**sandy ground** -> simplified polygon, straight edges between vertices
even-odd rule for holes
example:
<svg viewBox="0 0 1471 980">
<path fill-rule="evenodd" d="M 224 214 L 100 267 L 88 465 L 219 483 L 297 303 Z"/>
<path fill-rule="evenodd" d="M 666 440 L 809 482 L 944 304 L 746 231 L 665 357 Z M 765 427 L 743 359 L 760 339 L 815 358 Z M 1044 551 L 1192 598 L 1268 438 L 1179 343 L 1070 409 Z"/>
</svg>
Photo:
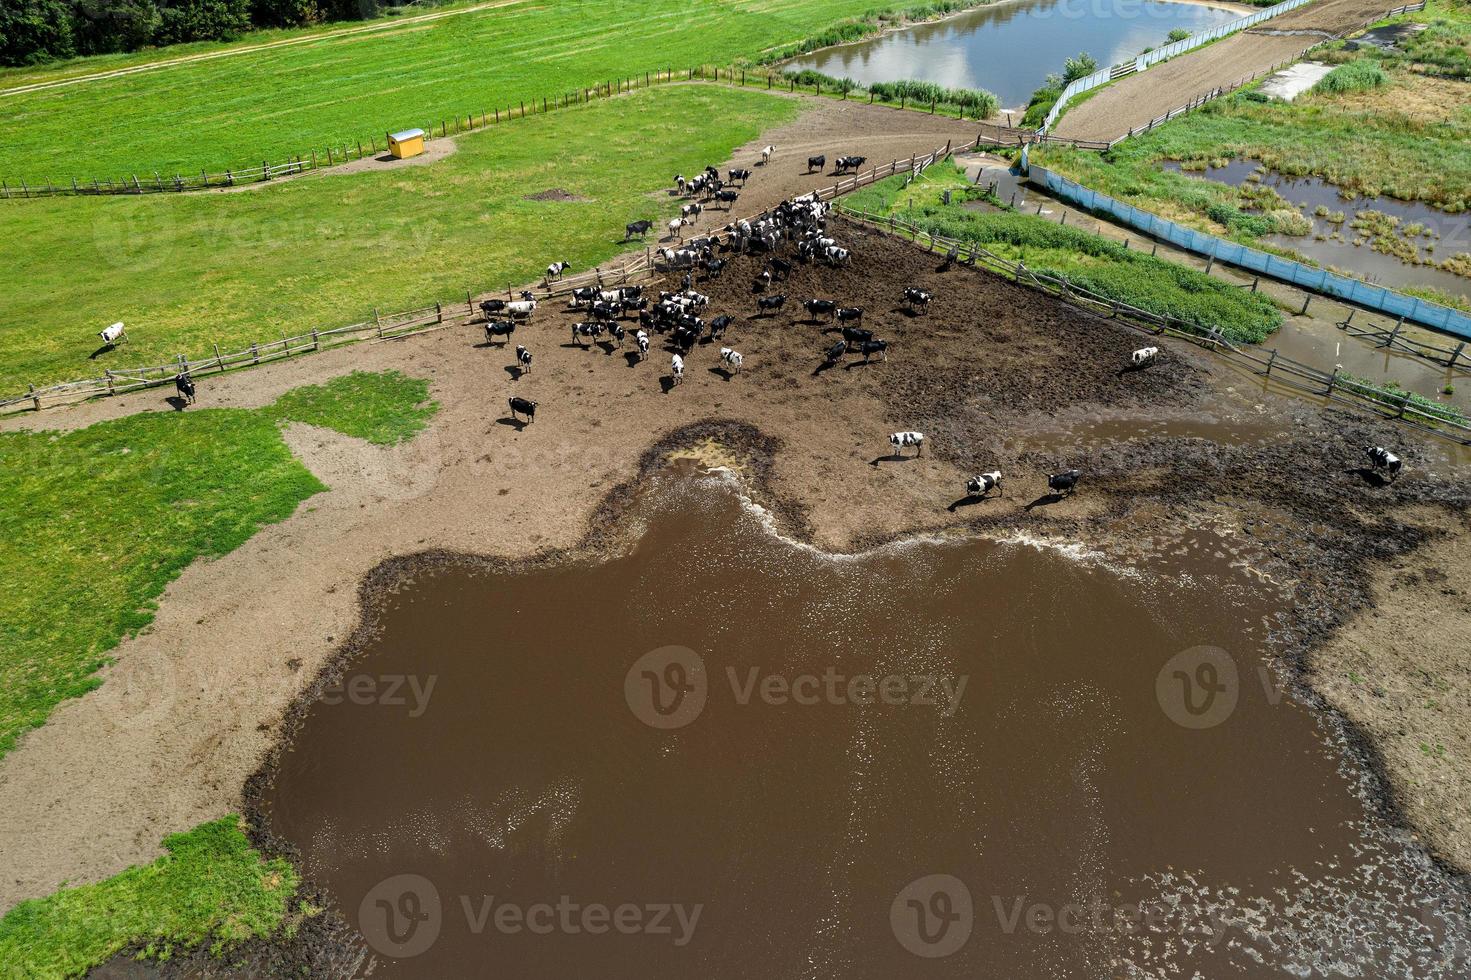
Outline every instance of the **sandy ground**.
<svg viewBox="0 0 1471 980">
<path fill-rule="evenodd" d="M 193 564 L 165 591 L 154 626 L 120 646 L 99 690 L 63 704 L 0 765 L 0 909 L 68 882 L 92 881 L 158 855 L 161 837 L 242 807 L 242 788 L 274 745 L 293 701 L 333 658 L 358 621 L 359 582 L 391 557 L 439 549 L 523 558 L 575 547 L 609 527 L 655 447 L 748 430 L 764 433 L 761 488 L 788 531 L 829 550 L 853 550 L 920 529 L 954 527 L 1122 543 L 1210 520 L 1237 528 L 1268 574 L 1296 589 L 1296 619 L 1284 630 L 1284 656 L 1300 658 L 1324 634 L 1374 646 L 1363 617 L 1373 599 L 1371 560 L 1403 560 L 1468 503 L 1441 456 L 1390 426 L 1275 395 L 1186 344 L 1166 344 L 1165 358 L 1147 373 L 1117 370 L 1141 336 L 970 268 L 940 269 L 938 256 L 843 222 L 833 228 L 856 257 L 846 270 L 797 269 L 784 288 L 792 302 L 818 294 L 865 306 L 867 326 L 895 343 L 889 360 L 813 371 L 833 336 L 797 309 L 755 319 L 752 259 L 737 259 L 722 280 L 699 287 L 739 320 L 726 341 L 746 354 L 745 372 L 727 378 L 709 345 L 691 355 L 683 385 L 669 389 L 667 353 L 658 345 L 644 363 L 621 350 L 570 343 L 571 314 L 548 304 L 512 338 L 535 351 L 534 372 L 516 379 L 510 347 L 487 345 L 477 323 L 457 324 L 418 337 L 345 348 L 200 382 L 200 406 L 266 404 L 291 387 L 354 369 L 396 369 L 427 378 L 442 409 L 427 431 L 403 447 L 384 449 L 299 424 L 285 434 L 295 453 L 332 488 L 221 559 Z M 822 116 L 809 116 L 761 139 L 780 148 L 741 201 L 750 206 L 831 180 L 801 173 L 810 148 L 894 156 L 902 137 L 829 137 Z M 3 421 L 3 427 L 69 427 L 167 406 L 161 390 Z M 1367 441 L 1401 446 L 1410 472 L 1388 488 L 1345 466 Z M 1008 474 L 1006 498 L 957 507 L 966 474 L 996 465 Z M 1045 493 L 1045 474 L 1071 465 L 1088 471 L 1087 492 L 1057 500 Z M 924 456 L 891 460 L 888 432 L 913 428 L 929 434 Z M 907 283 L 933 287 L 937 298 L 928 316 L 906 316 L 897 293 Z M 535 424 L 510 425 L 505 400 L 513 392 L 540 402 Z M 1463 599 L 1437 610 L 1449 641 L 1470 618 Z M 822 108 L 862 127 L 875 109 L 835 103 Z M 1437 643 L 1405 651 L 1407 665 L 1465 648 Z M 1446 792 L 1466 802 L 1471 791 L 1463 766 L 1446 775 Z M 944 131 L 919 130 L 908 148 L 922 151 Z M 1444 856 L 1471 863 L 1448 845 Z"/>
<path fill-rule="evenodd" d="M 1056 127 L 1055 136 L 1083 140 L 1112 140 L 1213 89 L 1268 71 L 1282 62 L 1291 60 L 1325 38 L 1360 27 L 1383 14 L 1387 6 L 1373 0 L 1319 0 L 1265 22 L 1250 31 L 1239 33 L 1116 82 L 1064 114 Z"/>
</svg>

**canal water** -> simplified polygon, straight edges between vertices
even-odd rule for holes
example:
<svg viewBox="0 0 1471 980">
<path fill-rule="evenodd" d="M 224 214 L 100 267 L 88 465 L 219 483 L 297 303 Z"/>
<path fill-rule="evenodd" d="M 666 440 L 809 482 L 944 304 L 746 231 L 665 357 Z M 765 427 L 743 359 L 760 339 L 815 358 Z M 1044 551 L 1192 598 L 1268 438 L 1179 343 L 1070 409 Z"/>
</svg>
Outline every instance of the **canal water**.
<svg viewBox="0 0 1471 980">
<path fill-rule="evenodd" d="M 919 24 L 866 41 L 824 49 L 790 62 L 784 67 L 816 70 L 835 77 L 848 77 L 862 84 L 911 79 L 938 83 L 943 86 L 986 89 L 996 94 L 1004 107 L 1024 106 L 1049 72 L 1061 72 L 1065 59 L 1087 51 L 1103 67 L 1137 55 L 1145 48 L 1162 46 L 1177 27 L 1193 33 L 1241 16 L 1229 10 L 1197 4 L 1154 0 L 1010 0 L 970 11 L 940 21 Z"/>
<path fill-rule="evenodd" d="M 422 572 L 369 612 L 381 628 L 341 685 L 311 707 L 268 792 L 267 815 L 384 961 L 378 976 L 826 977 L 1399 976 L 1465 976 L 1467 915 L 1435 869 L 1376 820 L 1360 797 L 1362 779 L 1325 723 L 1291 697 L 1262 657 L 1281 599 L 1254 574 L 1252 557 L 1210 533 L 1147 543 L 1139 564 L 1119 568 L 1081 546 L 1028 540 L 916 540 L 855 557 L 835 557 L 778 538 L 727 478 L 679 469 L 656 478 L 635 504 L 638 543 L 604 561 L 505 573 L 467 561 Z"/>
<path fill-rule="evenodd" d="M 1188 172 L 1193 176 L 1239 187 L 1255 175 L 1262 185 L 1275 189 L 1283 198 L 1300 208 L 1313 225 L 1313 233 L 1304 236 L 1268 235 L 1267 242 L 1299 252 L 1326 267 L 1332 267 L 1368 281 L 1394 288 L 1409 286 L 1431 287 L 1461 298 L 1471 297 L 1471 279 L 1434 266 L 1434 262 L 1462 253 L 1471 253 L 1471 212 L 1452 214 L 1419 202 L 1408 202 L 1386 197 L 1346 198 L 1336 186 L 1315 176 L 1292 177 L 1262 168 L 1258 160 L 1238 159 L 1218 167 Z M 1398 220 L 1392 235 L 1425 261 L 1419 264 L 1373 249 L 1368 241 L 1360 245 L 1352 244 L 1364 234 L 1352 227 L 1357 212 L 1373 210 Z M 1180 163 L 1168 161 L 1161 164 L 1165 169 L 1181 171 Z M 1315 214 L 1319 207 L 1326 209 L 1335 220 Z M 1412 236 L 1405 232 L 1418 229 Z"/>
</svg>

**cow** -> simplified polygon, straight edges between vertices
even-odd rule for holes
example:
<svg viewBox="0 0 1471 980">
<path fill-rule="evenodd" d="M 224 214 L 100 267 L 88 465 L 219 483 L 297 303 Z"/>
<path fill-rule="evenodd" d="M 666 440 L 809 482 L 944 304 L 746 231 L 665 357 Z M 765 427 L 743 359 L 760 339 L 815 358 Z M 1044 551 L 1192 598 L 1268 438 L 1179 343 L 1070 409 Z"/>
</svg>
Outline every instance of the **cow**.
<svg viewBox="0 0 1471 980">
<path fill-rule="evenodd" d="M 1373 470 L 1377 473 L 1382 470 L 1388 473 L 1390 482 L 1397 479 L 1402 469 L 1402 461 L 1397 455 L 1382 447 L 1373 447 L 1365 449 Z"/>
<path fill-rule="evenodd" d="M 904 298 L 911 311 L 919 310 L 927 311 L 932 298 L 931 292 L 925 289 L 914 287 L 904 289 Z"/>
<path fill-rule="evenodd" d="M 488 320 L 484 326 L 487 343 L 494 343 L 497 338 L 508 338 L 514 333 L 516 325 L 513 320 Z M 502 339 L 502 347 L 509 339 Z"/>
<path fill-rule="evenodd" d="M 724 189 L 719 191 L 715 195 L 715 199 L 726 205 L 725 211 L 729 211 L 738 199 L 739 193 L 734 190 Z"/>
<path fill-rule="evenodd" d="M 595 338 L 601 335 L 604 330 L 603 324 L 595 322 L 578 322 L 571 325 L 571 335 L 573 342 L 581 346 L 585 346 L 582 342 L 582 338 Z"/>
<path fill-rule="evenodd" d="M 534 422 L 537 402 L 517 396 L 512 396 L 509 400 L 509 405 L 513 421 L 519 421 L 518 415 L 526 415 L 528 423 Z"/>
<path fill-rule="evenodd" d="M 626 224 L 625 229 L 625 242 L 635 235 L 644 238 L 652 226 L 653 222 L 648 220 L 640 220 Z"/>
<path fill-rule="evenodd" d="M 545 281 L 549 283 L 554 279 L 561 279 L 566 271 L 570 270 L 570 263 L 565 261 L 558 261 L 551 264 L 547 267 Z"/>
<path fill-rule="evenodd" d="M 860 347 L 860 351 L 863 355 L 865 363 L 869 362 L 873 354 L 880 354 L 884 360 L 887 360 L 887 349 L 889 345 L 889 341 L 882 339 L 874 339 L 861 342 Z"/>
<path fill-rule="evenodd" d="M 856 171 L 866 161 L 866 157 L 860 156 L 844 156 L 837 159 L 835 165 L 836 172 L 840 174 L 850 171 Z"/>
<path fill-rule="evenodd" d="M 773 256 L 767 259 L 768 264 L 773 272 L 776 278 L 785 280 L 791 271 L 792 267 L 791 263 L 777 257 Z"/>
<path fill-rule="evenodd" d="M 763 292 L 770 283 L 772 279 L 771 271 L 763 269 L 753 280 L 752 287 L 752 292 Z"/>
<path fill-rule="evenodd" d="M 1159 353 L 1159 347 L 1145 347 L 1132 352 L 1130 356 L 1130 366 L 1136 369 L 1145 367 L 1153 363 L 1157 360 Z"/>
<path fill-rule="evenodd" d="M 488 321 L 493 314 L 502 312 L 506 309 L 507 301 L 495 299 L 482 301 L 478 306 Z"/>
<path fill-rule="evenodd" d="M 678 240 L 682 240 L 682 229 L 688 222 L 687 218 L 681 217 L 670 220 L 667 225 L 668 231 L 668 237 Z"/>
<path fill-rule="evenodd" d="M 196 397 L 196 386 L 191 376 L 186 370 L 177 374 L 175 378 L 176 391 L 186 404 L 194 404 Z"/>
<path fill-rule="evenodd" d="M 837 266 L 847 264 L 850 258 L 850 253 L 847 249 L 835 246 L 828 246 L 823 254 L 825 259 L 830 265 Z"/>
<path fill-rule="evenodd" d="M 813 298 L 808 300 L 802 304 L 812 318 L 824 316 L 831 317 L 837 309 L 837 301 Z"/>
<path fill-rule="evenodd" d="M 743 363 L 743 355 L 739 352 L 731 348 L 723 347 L 719 350 L 721 359 L 727 366 L 731 373 L 739 374 Z"/>
<path fill-rule="evenodd" d="M 677 385 L 681 383 L 683 379 L 684 369 L 684 362 L 682 357 L 678 353 L 674 353 L 671 359 L 671 368 L 673 384 Z"/>
<path fill-rule="evenodd" d="M 710 338 L 715 339 L 724 334 L 724 333 L 733 321 L 732 317 L 728 315 L 722 315 L 711 319 L 709 326 Z"/>
<path fill-rule="evenodd" d="M 873 340 L 873 335 L 871 330 L 857 327 L 842 327 L 842 336 L 846 345 L 851 348 L 856 345 L 860 346 L 865 343 Z"/>
<path fill-rule="evenodd" d="M 967 480 L 966 485 L 966 492 L 968 497 L 984 497 L 993 489 L 1001 488 L 1002 476 L 1000 470 L 979 474 Z"/>
<path fill-rule="evenodd" d="M 705 262 L 705 270 L 707 279 L 720 279 L 723 271 L 727 264 L 727 260 L 723 259 L 715 259 Z"/>
<path fill-rule="evenodd" d="M 728 174 L 728 178 L 731 183 L 739 183 L 742 187 L 751 175 L 751 170 L 737 168 L 729 170 Z"/>
<path fill-rule="evenodd" d="M 764 315 L 774 313 L 782 309 L 786 300 L 785 294 L 775 294 L 777 295 L 760 297 L 757 299 L 758 315 Z"/>
<path fill-rule="evenodd" d="M 1049 490 L 1057 494 L 1071 494 L 1074 490 L 1082 472 L 1074 468 L 1064 472 L 1047 476 Z"/>
<path fill-rule="evenodd" d="M 524 345 L 516 345 L 515 353 L 517 364 L 520 370 L 521 374 L 528 374 L 531 368 L 532 360 L 532 354 Z"/>
<path fill-rule="evenodd" d="M 528 318 L 533 314 L 537 307 L 537 301 L 534 299 L 523 299 L 523 300 L 507 303 L 504 310 L 513 318 L 520 317 L 524 317 Z"/>
<path fill-rule="evenodd" d="M 816 155 L 808 158 L 807 163 L 807 173 L 811 173 L 815 170 L 822 170 L 826 164 L 826 155 Z"/>
<path fill-rule="evenodd" d="M 116 346 L 120 342 L 126 342 L 127 338 L 124 323 L 120 321 L 110 325 L 99 332 L 99 336 L 105 346 L 110 347 Z"/>
<path fill-rule="evenodd" d="M 828 349 L 825 359 L 826 366 L 831 367 L 837 364 L 847 351 L 848 346 L 846 341 L 838 341 Z"/>
<path fill-rule="evenodd" d="M 761 151 L 760 158 L 760 162 L 763 166 L 769 163 L 770 160 L 776 149 L 774 145 L 766 145 Z"/>
<path fill-rule="evenodd" d="M 639 330 L 636 334 L 636 340 L 640 356 L 640 360 L 646 360 L 650 346 L 650 342 L 648 334 L 643 330 Z"/>
<path fill-rule="evenodd" d="M 851 322 L 861 322 L 864 310 L 861 308 L 846 308 L 838 307 L 835 312 L 837 320 L 840 324 Z"/>
<path fill-rule="evenodd" d="M 912 446 L 916 448 L 916 456 L 921 455 L 924 438 L 922 433 L 913 431 L 894 432 L 889 439 L 892 448 L 902 456 L 904 447 Z"/>
<path fill-rule="evenodd" d="M 687 219 L 692 219 L 698 217 L 703 210 L 703 206 L 698 203 L 692 203 L 681 206 L 681 217 Z"/>
</svg>

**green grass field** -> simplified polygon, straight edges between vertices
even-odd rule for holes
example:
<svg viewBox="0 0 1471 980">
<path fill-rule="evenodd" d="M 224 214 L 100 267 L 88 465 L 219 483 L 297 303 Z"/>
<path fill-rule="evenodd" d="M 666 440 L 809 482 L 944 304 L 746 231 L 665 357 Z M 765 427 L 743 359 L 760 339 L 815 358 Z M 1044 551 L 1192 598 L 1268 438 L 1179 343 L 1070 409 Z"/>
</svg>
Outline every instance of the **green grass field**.
<svg viewBox="0 0 1471 980">
<path fill-rule="evenodd" d="M 437 126 L 440 121 L 668 67 L 729 63 L 811 35 L 841 19 L 872 11 L 876 0 L 585 0 L 551 4 L 524 2 L 376 33 L 357 34 L 0 98 L 0 177 L 33 181 L 119 177 L 128 173 L 220 171 L 284 160 L 287 156 L 413 126 Z M 7 88 L 75 71 L 74 67 L 9 72 L 3 81 Z M 168 52 L 107 58 L 97 65 L 104 71 L 162 59 Z M 271 37 L 251 35 L 236 46 L 257 44 Z M 219 50 L 224 45 L 190 45 L 191 50 Z"/>
<path fill-rule="evenodd" d="M 462 136 L 457 153 L 431 165 L 375 174 L 318 175 L 235 193 L 20 201 L 4 208 L 8 230 L 27 245 L 11 252 L 7 275 L 0 277 L 0 392 L 22 392 L 27 384 L 101 375 L 102 368 L 161 363 L 182 352 L 203 356 L 216 341 L 227 351 L 281 336 L 371 319 L 374 307 L 387 312 L 464 299 L 465 289 L 499 288 L 537 278 L 549 261 L 566 259 L 579 271 L 619 253 L 625 223 L 673 213 L 677 202 L 662 193 L 674 175 L 727 159 L 732 149 L 800 111 L 793 99 L 717 86 L 663 87 L 509 124 L 503 129 Z M 95 330 L 116 320 L 127 321 L 132 343 L 89 361 L 98 343 Z M 531 201 L 526 195 L 561 188 L 586 201 Z"/>
<path fill-rule="evenodd" d="M 929 167 L 917 182 L 904 189 L 902 176 L 881 181 L 851 195 L 843 204 L 873 214 L 896 215 L 933 234 L 977 244 L 1006 260 L 1022 262 L 1037 272 L 1064 277 L 1077 286 L 1146 311 L 1207 327 L 1219 327 L 1233 341 L 1260 342 L 1281 325 L 1282 313 L 1264 296 L 1248 292 L 1195 270 L 1131 249 L 1097 235 L 1032 215 L 969 210 L 963 204 L 983 197 L 982 191 L 968 184 L 964 171 L 950 162 Z M 943 191 L 951 190 L 953 204 L 942 204 Z"/>
<path fill-rule="evenodd" d="M 0 569 L 8 586 L 0 592 L 0 756 L 9 751 L 23 732 L 42 723 L 60 700 L 83 694 L 97 685 L 95 674 L 119 641 L 151 623 L 156 597 L 196 557 L 222 555 L 239 546 L 262 526 L 288 518 L 301 501 L 326 488 L 289 451 L 277 428 L 284 421 L 304 421 L 382 444 L 398 443 L 423 428 L 436 406 L 425 403 L 428 383 L 396 374 L 354 374 L 314 387 L 297 389 L 263 410 L 195 409 L 180 413 L 144 413 L 66 433 L 24 432 L 0 434 Z"/>
<path fill-rule="evenodd" d="M 208 943 L 215 954 L 226 953 L 231 945 L 247 938 L 264 938 L 276 932 L 290 917 L 289 903 L 300 881 L 289 862 L 279 859 L 264 861 L 249 845 L 236 817 L 227 817 L 165 839 L 166 856 L 97 883 L 64 889 L 44 898 L 20 903 L 0 919 L 0 970 L 4 975 L 42 980 L 81 976 L 129 947 L 140 946 L 145 958 L 166 960 L 176 953 Z"/>
</svg>

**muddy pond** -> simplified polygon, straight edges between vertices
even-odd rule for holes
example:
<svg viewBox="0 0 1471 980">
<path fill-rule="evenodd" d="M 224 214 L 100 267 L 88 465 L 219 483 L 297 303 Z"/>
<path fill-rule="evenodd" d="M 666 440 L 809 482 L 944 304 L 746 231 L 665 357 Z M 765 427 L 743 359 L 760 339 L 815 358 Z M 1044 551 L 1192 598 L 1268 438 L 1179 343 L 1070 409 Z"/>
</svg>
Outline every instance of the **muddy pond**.
<svg viewBox="0 0 1471 980">
<path fill-rule="evenodd" d="M 1467 962 L 1466 916 L 1435 869 L 1378 821 L 1360 797 L 1362 776 L 1325 723 L 1293 698 L 1262 658 L 1281 601 L 1241 554 L 1210 532 L 1155 544 L 1137 566 L 1116 567 L 1076 545 L 967 539 L 909 541 L 855 557 L 833 557 L 777 538 L 726 477 L 679 468 L 653 479 L 635 505 L 636 544 L 602 561 L 502 572 L 466 559 L 425 569 L 370 611 L 380 628 L 340 685 L 311 707 L 269 790 L 265 813 L 379 955 L 378 976 L 828 977 L 1283 976 L 1464 976 Z"/>
<path fill-rule="evenodd" d="M 1471 297 L 1471 279 L 1439 267 L 1436 263 L 1461 253 L 1471 253 L 1471 212 L 1451 214 L 1421 202 L 1406 202 L 1387 197 L 1346 198 L 1335 185 L 1315 176 L 1293 177 L 1264 169 L 1256 160 L 1242 159 L 1189 174 L 1237 187 L 1250 180 L 1275 190 L 1285 199 L 1302 210 L 1313 226 L 1313 232 L 1302 236 L 1273 235 L 1264 241 L 1296 251 L 1323 265 L 1390 288 L 1417 286 L 1435 288 L 1454 296 Z M 1382 214 L 1373 225 L 1353 226 L 1361 211 Z M 1181 171 L 1180 164 L 1170 161 L 1160 164 L 1167 170 Z M 1374 249 L 1375 238 L 1381 239 L 1381 250 Z"/>
<path fill-rule="evenodd" d="M 986 89 L 997 95 L 1003 107 L 1023 106 L 1050 72 L 1060 72 L 1066 59 L 1086 51 L 1103 67 L 1138 55 L 1144 48 L 1166 44 L 1171 30 L 1182 29 L 1194 33 L 1241 16 L 1236 12 L 1203 4 L 1157 0 L 1012 0 L 969 11 L 940 21 L 916 25 L 866 41 L 824 49 L 784 64 L 785 69 L 814 69 L 836 78 L 848 77 L 862 84 L 910 79 L 937 83 L 945 87 Z"/>
</svg>

